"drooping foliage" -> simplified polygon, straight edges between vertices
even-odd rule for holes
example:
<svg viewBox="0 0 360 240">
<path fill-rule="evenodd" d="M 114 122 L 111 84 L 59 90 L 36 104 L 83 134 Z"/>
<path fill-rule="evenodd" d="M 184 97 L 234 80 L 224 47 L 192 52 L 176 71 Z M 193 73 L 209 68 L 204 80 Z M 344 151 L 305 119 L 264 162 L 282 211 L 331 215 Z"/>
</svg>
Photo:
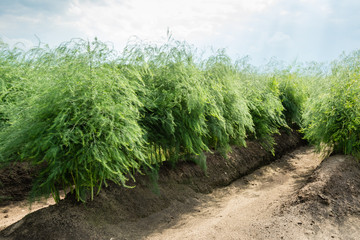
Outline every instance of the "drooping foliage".
<svg viewBox="0 0 360 240">
<path fill-rule="evenodd" d="M 274 153 L 274 135 L 280 133 L 279 129 L 298 126 L 309 141 L 324 149 L 332 148 L 337 152 L 359 155 L 360 140 L 359 71 L 359 51 L 343 56 L 332 64 L 330 73 L 323 65 L 311 64 L 304 66 L 279 66 L 275 64 L 266 70 L 252 66 L 246 58 L 234 62 L 221 50 L 210 54 L 205 58 L 193 47 L 184 42 L 169 40 L 166 44 L 158 45 L 141 42 L 130 43 L 121 53 L 116 52 L 107 45 L 95 39 L 91 42 L 79 39 L 64 43 L 55 48 L 41 45 L 26 51 L 18 47 L 12 48 L 0 41 L 0 166 L 22 160 L 37 165 L 41 172 L 34 181 L 33 196 L 52 193 L 58 202 L 60 189 L 70 189 L 78 200 L 85 200 L 109 181 L 127 186 L 127 181 L 137 173 L 153 173 L 164 162 L 169 162 L 173 165 L 182 160 L 193 160 L 206 170 L 206 160 L 204 152 L 216 150 L 224 154 L 231 150 L 231 145 L 245 146 L 248 139 L 260 141 L 265 148 Z"/>
<path fill-rule="evenodd" d="M 304 133 L 306 138 L 311 142 L 317 145 L 320 149 L 333 151 L 346 154 L 352 154 L 359 157 L 360 145 L 360 55 L 360 51 L 355 51 L 348 55 L 343 55 L 339 60 L 332 63 L 331 73 L 328 74 L 318 86 L 321 90 L 317 90 L 312 94 L 307 102 L 304 115 L 305 123 Z"/>
<path fill-rule="evenodd" d="M 211 97 L 207 107 L 207 123 L 209 132 L 208 143 L 216 148 L 219 147 L 225 150 L 229 148 L 229 144 L 234 144 L 242 146 L 246 145 L 245 140 L 248 134 L 250 134 L 254 132 L 253 120 L 250 114 L 249 104 L 244 93 L 246 87 L 236 69 L 229 58 L 225 53 L 220 51 L 216 55 L 209 57 L 205 63 L 205 74 L 207 90 Z"/>
<path fill-rule="evenodd" d="M 117 67 L 117 63 L 108 58 L 111 52 L 105 45 L 99 42 L 73 41 L 62 45 L 55 49 L 38 49 L 33 60 L 33 66 L 37 72 L 37 76 L 31 76 L 27 81 L 34 82 L 38 88 L 35 93 L 17 104 L 26 106 L 20 115 L 15 113 L 10 117 L 11 125 L 4 130 L 0 136 L 1 142 L 0 148 L 2 157 L 6 161 L 15 161 L 19 159 L 44 166 L 34 186 L 35 193 L 53 193 L 56 200 L 59 200 L 59 188 L 74 188 L 78 199 L 84 199 L 84 193 L 89 189 L 93 195 L 94 188 L 100 189 L 101 185 L 107 180 L 125 184 L 126 180 L 146 162 L 143 151 L 144 144 L 143 131 L 138 122 L 140 117 L 139 109 L 142 105 L 135 93 L 138 83 L 126 78 Z M 14 111 L 20 107 L 14 106 Z"/>
<path fill-rule="evenodd" d="M 279 83 L 276 79 L 257 69 L 252 67 L 245 61 L 240 61 L 236 64 L 242 80 L 245 87 L 243 93 L 247 100 L 254 126 L 255 131 L 252 137 L 260 140 L 264 147 L 274 153 L 274 147 L 275 141 L 273 135 L 279 133 L 279 129 L 283 127 L 287 127 L 283 114 L 284 108 L 281 102 L 280 96 Z"/>
</svg>

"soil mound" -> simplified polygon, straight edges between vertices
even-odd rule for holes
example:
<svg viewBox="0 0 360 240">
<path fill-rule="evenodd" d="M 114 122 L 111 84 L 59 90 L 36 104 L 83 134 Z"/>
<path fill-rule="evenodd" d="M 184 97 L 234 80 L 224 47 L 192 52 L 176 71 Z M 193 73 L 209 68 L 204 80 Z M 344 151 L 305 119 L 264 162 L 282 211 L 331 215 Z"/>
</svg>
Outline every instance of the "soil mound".
<svg viewBox="0 0 360 240">
<path fill-rule="evenodd" d="M 154 179 L 155 175 L 137 177 L 135 189 L 127 189 L 111 184 L 105 188 L 101 192 L 94 200 L 85 204 L 77 203 L 70 194 L 58 204 L 30 214 L 18 222 L 8 227 L 0 233 L 0 238 L 5 239 L 107 239 L 117 236 L 113 239 L 124 239 L 121 232 L 129 231 L 127 224 L 148 216 L 163 209 L 171 207 L 174 202 L 197 201 L 197 195 L 201 193 L 209 193 L 215 188 L 228 185 L 235 180 L 272 161 L 289 151 L 303 144 L 300 135 L 295 132 L 289 134 L 284 132 L 276 137 L 275 157 L 256 142 L 247 142 L 247 148 L 235 147 L 226 159 L 220 154 L 216 153 L 207 155 L 207 169 L 206 173 L 198 166 L 190 162 L 181 162 L 173 169 L 167 166 L 160 168 L 158 177 Z M 154 184 L 155 180 L 159 183 Z"/>
<path fill-rule="evenodd" d="M 335 220 L 341 221 L 348 216 L 356 214 L 360 217 L 360 163 L 353 158 L 348 156 L 335 155 L 327 159 L 323 162 L 309 179 L 307 184 L 300 190 L 296 200 L 294 201 L 294 205 L 305 210 L 313 214 L 313 218 L 330 217 L 337 219 Z"/>
<path fill-rule="evenodd" d="M 282 206 L 280 214 L 275 218 L 270 229 L 274 234 L 272 239 L 278 239 L 284 236 L 288 239 L 339 239 L 354 240 L 359 239 L 360 229 L 360 164 L 354 157 L 340 155 L 336 155 L 325 159 L 309 177 L 306 183 Z"/>
</svg>

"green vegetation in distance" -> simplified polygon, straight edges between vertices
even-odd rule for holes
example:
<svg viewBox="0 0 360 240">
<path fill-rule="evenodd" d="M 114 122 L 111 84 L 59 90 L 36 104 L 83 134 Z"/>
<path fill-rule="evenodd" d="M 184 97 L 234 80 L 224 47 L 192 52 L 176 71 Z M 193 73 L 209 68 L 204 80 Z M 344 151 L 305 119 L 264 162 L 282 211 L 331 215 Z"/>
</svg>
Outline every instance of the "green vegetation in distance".
<svg viewBox="0 0 360 240">
<path fill-rule="evenodd" d="M 333 151 L 336 153 L 350 154 L 360 158 L 360 51 L 354 51 L 347 55 L 343 55 L 337 60 L 332 62 L 331 73 L 324 77 L 320 84 L 312 82 L 315 91 L 311 91 L 303 114 L 304 124 L 303 132 L 305 133 L 305 138 L 317 146 L 320 150 L 329 152 Z"/>
<path fill-rule="evenodd" d="M 216 150 L 225 154 L 231 150 L 231 145 L 246 146 L 246 139 L 258 139 L 267 150 L 274 152 L 274 134 L 278 134 L 281 128 L 301 129 L 306 139 L 321 149 L 332 149 L 336 152 L 359 156 L 360 134 L 359 71 L 360 51 L 355 51 L 348 55 L 343 55 L 329 66 L 314 64 L 284 66 L 277 62 L 271 62 L 264 68 L 253 67 L 246 58 L 233 62 L 224 51 L 218 51 L 203 59 L 191 45 L 171 39 L 166 44 L 159 46 L 136 41 L 130 43 L 120 54 L 96 39 L 92 42 L 76 39 L 53 48 L 41 45 L 28 51 L 9 46 L 0 40 L 0 166 L 19 161 L 28 161 L 42 170 L 35 180 L 32 193 L 34 197 L 53 194 L 55 200 L 59 202 L 59 190 L 68 189 L 75 194 L 77 200 L 86 201 L 88 195 L 92 198 L 109 180 L 127 187 L 127 181 L 137 173 L 141 174 L 151 172 L 164 162 L 170 162 L 174 167 L 178 160 L 194 161 L 206 170 L 206 160 L 204 152 Z"/>
</svg>

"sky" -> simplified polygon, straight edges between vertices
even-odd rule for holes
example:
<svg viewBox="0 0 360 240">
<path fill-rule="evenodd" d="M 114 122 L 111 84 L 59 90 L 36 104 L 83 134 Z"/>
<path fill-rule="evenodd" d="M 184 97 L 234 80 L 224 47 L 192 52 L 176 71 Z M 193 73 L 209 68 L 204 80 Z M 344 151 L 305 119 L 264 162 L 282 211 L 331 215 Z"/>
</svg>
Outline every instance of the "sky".
<svg viewBox="0 0 360 240">
<path fill-rule="evenodd" d="M 81 38 L 91 40 L 96 37 L 102 41 L 111 43 L 116 49 L 121 51 L 133 36 L 148 42 L 161 43 L 167 40 L 168 29 L 175 40 L 185 41 L 202 50 L 211 49 L 226 49 L 227 54 L 234 59 L 249 56 L 253 63 L 258 65 L 263 64 L 273 57 L 286 62 L 298 61 L 303 62 L 315 61 L 320 62 L 328 62 L 334 60 L 344 51 L 348 53 L 354 50 L 360 49 L 360 0 L 355 0 L 173 0 L 0 0 L 0 38 L 4 41 L 11 44 L 21 42 L 26 46 L 37 45 L 39 41 L 54 47 L 73 38 Z"/>
</svg>

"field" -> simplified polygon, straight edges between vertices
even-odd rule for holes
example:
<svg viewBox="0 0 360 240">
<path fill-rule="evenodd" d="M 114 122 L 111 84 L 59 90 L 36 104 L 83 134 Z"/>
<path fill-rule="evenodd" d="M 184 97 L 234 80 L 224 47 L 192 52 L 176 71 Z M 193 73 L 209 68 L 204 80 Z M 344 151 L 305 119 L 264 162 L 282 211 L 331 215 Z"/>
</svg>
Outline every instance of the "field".
<svg viewBox="0 0 360 240">
<path fill-rule="evenodd" d="M 329 64 L 311 63 L 296 63 L 289 65 L 274 60 L 261 67 L 252 66 L 247 58 L 232 60 L 221 50 L 208 54 L 202 54 L 190 44 L 169 39 L 168 43 L 160 46 L 141 42 L 132 42 L 121 52 L 117 52 L 98 40 L 88 41 L 79 39 L 64 43 L 54 49 L 43 45 L 26 51 L 20 48 L 11 48 L 0 40 L 0 167 L 6 169 L 17 166 L 21 162 L 30 166 L 34 175 L 30 199 L 34 200 L 51 195 L 56 202 L 60 202 L 60 192 L 64 190 L 69 193 L 67 198 L 88 204 L 101 197 L 101 193 L 118 185 L 132 193 L 143 175 L 151 180 L 153 192 L 159 192 L 159 170 L 165 168 L 176 170 L 184 163 L 202 170 L 194 175 L 217 175 L 213 168 L 208 168 L 211 164 L 226 165 L 236 148 L 247 149 L 258 143 L 256 151 L 263 153 L 260 158 L 280 157 L 276 148 L 283 144 L 276 140 L 281 135 L 300 134 L 323 155 L 338 154 L 350 155 L 360 160 L 360 50 L 344 54 Z M 196 177 L 192 177 L 191 184 L 202 190 L 201 180 L 196 186 Z M 223 186 L 240 177 L 234 173 L 229 182 L 215 185 Z M 8 201 L 9 196 L 0 196 L 0 201 Z M 214 162 L 210 154 L 220 154 Z"/>
</svg>

